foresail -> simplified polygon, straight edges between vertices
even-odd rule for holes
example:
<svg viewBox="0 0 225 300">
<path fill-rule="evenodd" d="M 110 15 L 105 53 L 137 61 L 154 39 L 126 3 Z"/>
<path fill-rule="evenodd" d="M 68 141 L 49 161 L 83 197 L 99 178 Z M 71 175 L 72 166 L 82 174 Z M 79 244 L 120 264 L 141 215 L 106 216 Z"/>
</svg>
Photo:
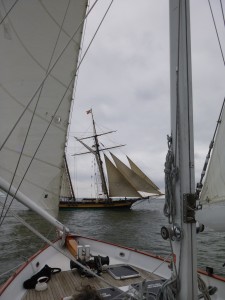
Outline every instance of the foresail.
<svg viewBox="0 0 225 300">
<path fill-rule="evenodd" d="M 150 186 L 155 189 L 155 193 L 161 194 L 161 191 L 160 193 L 159 189 L 151 179 L 145 175 L 139 167 L 127 156 L 127 158 L 129 162 L 130 166 L 133 171 L 147 182 L 151 185 Z"/>
<path fill-rule="evenodd" d="M 82 0 L 65 1 L 57 0 L 39 0 L 19 1 L 14 5 L 14 0 L 1 2 L 0 6 L 2 18 L 10 12 L 0 27 L 1 52 L 0 57 L 1 72 L 0 79 L 0 96 L 1 100 L 0 119 L 0 141 L 1 145 L 0 158 L 0 177 L 2 178 L 36 203 L 51 212 L 57 213 L 59 199 L 63 160 L 74 82 L 80 46 L 84 18 L 88 1 Z"/>
<path fill-rule="evenodd" d="M 154 194 L 162 194 L 154 187 L 141 176 L 129 168 L 114 155 L 111 153 L 110 153 L 114 160 L 117 168 L 121 173 L 130 183 L 137 191 L 139 191 Z"/>
<path fill-rule="evenodd" d="M 110 198 L 111 197 L 142 197 L 118 170 L 108 158 L 105 154 L 104 156 L 107 170 L 108 177 L 109 193 Z"/>
<path fill-rule="evenodd" d="M 225 135 L 224 137 L 225 129 L 225 110 L 223 109 L 219 126 L 216 136 L 211 157 L 208 168 L 202 191 L 200 195 L 200 199 L 201 203 L 212 203 L 216 202 L 225 201 L 225 157 L 224 153 L 225 149 Z"/>
</svg>

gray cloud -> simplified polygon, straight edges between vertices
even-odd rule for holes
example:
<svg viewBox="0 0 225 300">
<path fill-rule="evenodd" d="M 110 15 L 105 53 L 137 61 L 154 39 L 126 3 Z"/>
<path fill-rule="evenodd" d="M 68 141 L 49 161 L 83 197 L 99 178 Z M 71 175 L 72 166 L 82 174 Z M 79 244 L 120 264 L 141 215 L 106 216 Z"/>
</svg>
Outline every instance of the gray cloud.
<svg viewBox="0 0 225 300">
<path fill-rule="evenodd" d="M 103 143 L 108 145 L 112 139 L 127 146 L 113 152 L 124 160 L 126 154 L 131 157 L 156 184 L 163 190 L 164 186 L 164 164 L 167 147 L 166 135 L 170 133 L 170 93 L 169 70 L 169 22 L 168 1 L 160 0 L 156 1 L 142 0 L 138 1 L 122 0 L 114 2 L 111 10 L 97 36 L 80 69 L 75 99 L 68 152 L 70 167 L 75 175 L 73 159 L 69 156 L 77 147 L 74 142 L 73 135 L 80 135 L 91 131 L 91 117 L 86 114 L 86 110 L 93 108 L 96 123 L 104 130 L 118 130 L 115 134 L 103 138 Z M 198 180 L 215 126 L 225 93 L 224 76 L 224 67 L 207 1 L 201 1 L 191 0 L 191 9 L 192 59 L 195 147 L 196 181 Z M 93 12 L 87 26 L 85 38 L 84 49 L 92 35 L 104 10 L 103 8 L 109 1 L 104 0 Z M 84 187 L 90 176 L 89 159 L 85 158 L 82 163 L 77 165 L 77 174 Z M 213 2 L 213 8 L 217 20 L 221 18 L 219 10 L 219 3 Z M 82 189 L 82 196 L 87 196 L 90 186 Z M 224 25 L 217 21 L 219 26 Z"/>
</svg>

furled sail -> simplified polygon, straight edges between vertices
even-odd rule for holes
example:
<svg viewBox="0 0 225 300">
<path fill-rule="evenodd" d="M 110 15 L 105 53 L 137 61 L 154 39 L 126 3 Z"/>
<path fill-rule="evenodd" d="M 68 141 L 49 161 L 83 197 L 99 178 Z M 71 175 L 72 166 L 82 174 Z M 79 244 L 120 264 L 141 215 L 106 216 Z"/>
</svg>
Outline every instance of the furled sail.
<svg viewBox="0 0 225 300">
<path fill-rule="evenodd" d="M 225 149 L 225 139 L 224 135 L 225 129 L 225 111 L 224 108 L 221 116 L 220 123 L 216 136 L 211 157 L 208 168 L 202 191 L 200 195 L 200 199 L 201 203 L 213 203 L 218 202 L 225 201 L 225 157 L 224 153 Z"/>
<path fill-rule="evenodd" d="M 58 0 L 39 0 L 18 1 L 15 6 L 13 0 L 1 2 L 0 6 L 2 19 L 10 11 L 7 17 L 3 22 L 0 29 L 1 54 L 0 96 L 1 100 L 0 119 L 0 177 L 42 207 L 53 213 L 58 212 L 58 207 L 63 160 L 74 81 L 77 65 L 84 19 L 87 5 L 87 1 L 81 0 L 64 1 Z"/>
<path fill-rule="evenodd" d="M 122 162 L 114 155 L 111 153 L 110 153 L 112 157 L 115 162 L 117 168 L 120 172 L 130 183 L 137 191 L 145 192 L 159 195 L 160 194 L 161 194 L 159 190 L 155 188 L 152 184 L 145 179 L 143 175 L 141 176 L 137 173 L 128 167 Z"/>
<path fill-rule="evenodd" d="M 107 170 L 108 177 L 109 193 L 110 198 L 111 197 L 141 197 L 141 195 L 137 191 L 126 179 L 118 170 L 108 158 L 105 154 L 104 156 Z"/>
</svg>

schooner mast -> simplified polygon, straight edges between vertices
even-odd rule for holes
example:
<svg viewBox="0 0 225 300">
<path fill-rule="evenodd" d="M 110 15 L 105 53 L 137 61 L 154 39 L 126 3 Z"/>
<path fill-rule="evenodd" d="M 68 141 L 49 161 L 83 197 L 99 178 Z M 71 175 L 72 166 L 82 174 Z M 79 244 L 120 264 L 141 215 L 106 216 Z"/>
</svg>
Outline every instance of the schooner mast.
<svg viewBox="0 0 225 300">
<path fill-rule="evenodd" d="M 87 111 L 87 114 L 91 114 L 92 119 L 93 131 L 93 135 L 91 136 L 79 139 L 76 137 L 74 138 L 78 141 L 85 147 L 90 151 L 84 153 L 74 154 L 77 155 L 91 153 L 95 156 L 98 167 L 98 168 L 100 175 L 102 191 L 108 202 L 111 202 L 112 200 L 109 196 L 109 194 L 106 182 L 106 177 L 104 173 L 103 167 L 103 163 L 101 158 L 100 151 L 107 150 L 114 148 L 125 146 L 126 145 L 120 145 L 112 147 L 101 149 L 100 149 L 99 145 L 98 136 L 108 134 L 116 131 L 110 131 L 105 133 L 99 134 L 97 134 L 96 127 L 93 114 L 92 109 L 91 109 Z M 94 144 L 95 150 L 92 149 L 86 144 L 81 140 L 92 138 L 94 139 Z"/>
</svg>

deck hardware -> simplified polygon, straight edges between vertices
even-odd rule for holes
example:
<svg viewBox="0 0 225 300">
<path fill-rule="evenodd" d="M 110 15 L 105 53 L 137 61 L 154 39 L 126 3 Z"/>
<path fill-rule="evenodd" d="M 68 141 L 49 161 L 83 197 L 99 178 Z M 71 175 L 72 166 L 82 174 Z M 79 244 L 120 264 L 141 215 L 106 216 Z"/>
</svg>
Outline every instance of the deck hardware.
<svg viewBox="0 0 225 300">
<path fill-rule="evenodd" d="M 204 224 L 202 224 L 198 222 L 196 222 L 196 232 L 197 234 L 203 232 L 205 228 Z"/>
<path fill-rule="evenodd" d="M 212 267 L 208 267 L 207 265 L 206 270 L 207 274 L 210 276 L 212 276 L 214 272 L 214 269 Z"/>
<path fill-rule="evenodd" d="M 184 223 L 194 223 L 196 222 L 195 218 L 196 202 L 196 198 L 195 194 L 184 194 L 183 197 L 183 219 Z"/>
<path fill-rule="evenodd" d="M 170 227 L 163 226 L 161 229 L 161 235 L 164 240 L 168 240 L 166 239 L 171 238 L 171 240 L 176 241 L 180 241 L 183 237 L 183 232 L 179 225 L 177 224 L 172 225 L 174 226 L 168 226 Z"/>
</svg>

